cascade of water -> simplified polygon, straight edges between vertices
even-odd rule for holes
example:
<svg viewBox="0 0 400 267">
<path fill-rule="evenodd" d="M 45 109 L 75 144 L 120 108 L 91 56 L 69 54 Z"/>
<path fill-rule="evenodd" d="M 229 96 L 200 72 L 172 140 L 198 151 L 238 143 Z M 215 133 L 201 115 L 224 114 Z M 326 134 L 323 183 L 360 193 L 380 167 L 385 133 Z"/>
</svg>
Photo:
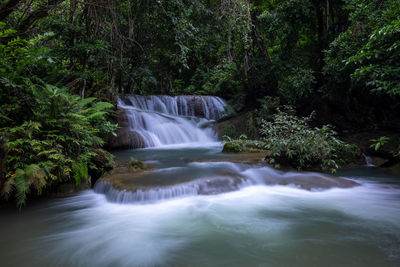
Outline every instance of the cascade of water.
<svg viewBox="0 0 400 267">
<path fill-rule="evenodd" d="M 128 130 L 135 136 L 134 141 L 140 143 L 140 146 L 132 143 L 132 147 L 151 147 L 174 144 L 201 142 L 212 142 L 216 140 L 216 136 L 212 129 L 208 127 L 204 128 L 200 126 L 211 120 L 216 120 L 222 117 L 226 104 L 221 98 L 209 96 L 178 96 L 174 97 L 168 96 L 150 96 L 129 95 L 118 98 L 118 108 L 123 109 L 128 123 Z"/>
<path fill-rule="evenodd" d="M 187 116 L 200 117 L 212 120 L 217 120 L 223 116 L 223 112 L 226 106 L 226 104 L 221 98 L 212 96 L 175 96 L 175 97 L 163 95 L 159 96 L 153 96 L 128 95 L 118 98 L 118 105 L 120 108 L 133 107 L 140 110 L 156 112 L 179 116 Z"/>
<path fill-rule="evenodd" d="M 187 182 L 169 186 L 157 187 L 149 189 L 138 189 L 134 192 L 123 190 L 118 190 L 113 187 L 111 183 L 102 181 L 95 184 L 94 191 L 97 193 L 105 194 L 108 200 L 112 202 L 123 203 L 135 203 L 139 202 L 144 204 L 162 200 L 188 196 L 203 195 L 209 195 L 233 191 L 239 189 L 240 187 L 241 180 L 234 179 L 230 177 L 212 177 L 212 179 L 199 179 Z"/>
<path fill-rule="evenodd" d="M 311 191 L 322 191 L 333 188 L 348 188 L 360 185 L 353 181 L 339 177 L 335 177 L 320 173 L 306 172 L 285 172 L 262 166 L 250 166 L 236 163 L 226 162 L 193 162 L 184 168 L 177 168 L 161 169 L 163 176 L 160 172 L 157 179 L 166 180 L 172 180 L 172 177 L 179 177 L 190 176 L 186 168 L 190 168 L 192 173 L 205 173 L 197 178 L 186 181 L 168 185 L 151 185 L 151 181 L 154 177 L 146 176 L 147 185 L 138 187 L 127 185 L 124 190 L 118 190 L 113 187 L 112 183 L 105 181 L 97 182 L 94 188 L 95 192 L 105 194 L 108 200 L 112 202 L 123 203 L 149 203 L 169 199 L 191 196 L 216 194 L 238 190 L 250 186 L 258 185 L 281 186 L 290 186 L 295 188 L 299 188 Z M 122 180 L 120 185 L 125 183 Z"/>
<path fill-rule="evenodd" d="M 376 167 L 373 163 L 372 165 L 372 161 L 370 157 L 363 153 L 362 154 L 365 160 L 365 166 L 368 167 Z"/>
</svg>

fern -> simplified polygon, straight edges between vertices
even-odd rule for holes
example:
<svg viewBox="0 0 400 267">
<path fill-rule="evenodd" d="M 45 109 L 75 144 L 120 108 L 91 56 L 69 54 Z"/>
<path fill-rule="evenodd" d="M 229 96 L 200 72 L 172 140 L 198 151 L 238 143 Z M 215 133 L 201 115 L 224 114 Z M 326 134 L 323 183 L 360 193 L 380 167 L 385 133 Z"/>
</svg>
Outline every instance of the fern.
<svg viewBox="0 0 400 267">
<path fill-rule="evenodd" d="M 28 183 L 25 177 L 25 174 L 21 169 L 19 174 L 16 174 L 16 176 L 14 180 L 14 185 L 16 189 L 16 196 L 17 206 L 20 208 L 25 205 L 28 192 L 29 193 L 30 188 Z"/>
<path fill-rule="evenodd" d="M 15 194 L 18 207 L 22 207 L 26 202 L 27 196 L 29 193 L 32 186 L 40 196 L 42 190 L 46 185 L 46 177 L 45 173 L 40 166 L 33 164 L 27 166 L 24 170 L 20 169 L 17 169 L 14 174 L 12 174 L 3 187 L 2 194 L 7 200 L 15 188 L 16 193 Z"/>
<path fill-rule="evenodd" d="M 89 168 L 103 171 L 106 167 L 95 165 L 108 163 L 98 162 L 94 163 L 94 158 L 98 156 L 95 151 L 104 144 L 104 139 L 116 130 L 116 125 L 108 121 L 106 117 L 113 104 L 98 101 L 93 97 L 83 99 L 79 96 L 69 93 L 67 88 L 62 88 L 46 83 L 42 77 L 36 76 L 32 73 L 48 72 L 50 68 L 56 71 L 57 67 L 46 55 L 47 49 L 34 45 L 45 36 L 39 36 L 31 40 L 16 38 L 8 42 L 1 42 L 6 37 L 14 31 L 5 29 L 5 24 L 0 23 L 0 79 L 0 130 L 2 138 L 6 141 L 7 156 L 4 160 L 6 164 L 6 177 L 1 189 L 1 197 L 7 199 L 15 197 L 18 206 L 24 205 L 29 194 L 41 194 L 46 186 L 70 182 L 81 183 L 88 178 Z"/>
<path fill-rule="evenodd" d="M 82 162 L 82 161 L 80 162 L 74 162 L 72 165 L 72 170 L 74 174 L 74 177 L 76 185 L 79 185 L 83 182 L 81 181 L 86 181 L 88 178 L 88 167 L 86 162 Z"/>
</svg>

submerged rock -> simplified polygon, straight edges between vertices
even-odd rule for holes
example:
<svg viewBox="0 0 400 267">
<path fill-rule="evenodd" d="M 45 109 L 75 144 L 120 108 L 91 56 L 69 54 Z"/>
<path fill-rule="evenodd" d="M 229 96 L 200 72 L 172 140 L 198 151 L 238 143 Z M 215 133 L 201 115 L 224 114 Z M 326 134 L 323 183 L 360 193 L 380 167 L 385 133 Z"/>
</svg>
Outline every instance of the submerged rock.
<svg viewBox="0 0 400 267">
<path fill-rule="evenodd" d="M 278 176 L 273 176 L 265 177 L 266 184 L 271 185 L 293 185 L 302 189 L 309 190 L 321 190 L 335 188 L 349 188 L 360 185 L 352 180 L 350 180 L 340 177 L 331 176 L 326 174 L 318 173 L 302 173 L 288 172 Z"/>
</svg>

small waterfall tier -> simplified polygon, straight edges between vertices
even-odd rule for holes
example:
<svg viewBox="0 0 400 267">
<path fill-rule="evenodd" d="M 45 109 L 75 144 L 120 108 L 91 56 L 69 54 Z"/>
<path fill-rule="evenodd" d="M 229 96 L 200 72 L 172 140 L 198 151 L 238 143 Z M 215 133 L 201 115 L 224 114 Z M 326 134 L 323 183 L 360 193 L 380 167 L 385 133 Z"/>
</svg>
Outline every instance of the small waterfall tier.
<svg viewBox="0 0 400 267">
<path fill-rule="evenodd" d="M 175 96 L 175 97 L 164 95 L 140 96 L 142 95 L 128 95 L 126 96 L 119 97 L 118 104 L 120 108 L 134 107 L 140 110 L 155 112 L 177 116 L 196 117 L 205 118 L 209 120 L 217 120 L 222 117 L 226 104 L 221 98 L 212 96 Z"/>
<path fill-rule="evenodd" d="M 150 96 L 126 95 L 118 98 L 118 107 L 119 111 L 118 120 L 120 128 L 117 132 L 117 137 L 112 139 L 110 142 L 111 147 L 118 148 L 135 148 L 156 147 L 166 145 L 192 143 L 207 143 L 216 141 L 216 135 L 210 126 L 212 121 L 221 118 L 225 109 L 226 104 L 220 97 L 206 96 Z"/>
</svg>

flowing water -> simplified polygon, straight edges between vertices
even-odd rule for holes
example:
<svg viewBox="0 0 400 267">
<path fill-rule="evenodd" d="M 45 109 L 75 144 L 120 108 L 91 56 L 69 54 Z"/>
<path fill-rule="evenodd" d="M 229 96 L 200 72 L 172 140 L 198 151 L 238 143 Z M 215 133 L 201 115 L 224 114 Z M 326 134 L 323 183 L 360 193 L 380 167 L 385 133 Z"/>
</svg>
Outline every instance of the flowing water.
<svg viewBox="0 0 400 267">
<path fill-rule="evenodd" d="M 219 119 L 222 115 L 226 105 L 224 101 L 218 97 L 180 96 L 175 97 L 167 96 L 144 96 L 133 95 L 118 98 L 118 107 L 124 111 L 128 120 L 128 127 L 131 132 L 136 134 L 143 142 L 145 147 L 157 147 L 165 145 L 178 144 L 186 144 L 196 142 L 206 143 L 215 141 L 216 137 L 214 133 L 209 126 L 211 120 Z"/>
<path fill-rule="evenodd" d="M 211 129 L 198 127 L 194 130 L 206 133 L 207 141 L 190 140 L 176 144 L 164 144 L 143 149 L 116 151 L 116 156 L 123 161 L 133 156 L 154 166 L 154 170 L 146 172 L 135 181 L 125 181 L 127 186 L 141 186 L 139 191 L 122 193 L 108 188 L 103 182 L 99 182 L 93 190 L 88 190 L 68 198 L 43 200 L 30 205 L 19 212 L 12 207 L 0 207 L 0 266 L 400 266 L 400 178 L 373 167 L 342 171 L 339 175 L 360 185 L 347 188 L 338 188 L 327 175 L 311 173 L 282 172 L 260 165 L 237 163 L 236 156 L 221 154 L 222 146 L 213 136 L 208 134 Z M 182 124 L 203 120 L 177 112 L 174 116 L 186 121 Z M 154 116 L 168 114 L 163 110 L 156 110 Z M 138 112 L 146 110 L 143 105 Z"/>
</svg>

